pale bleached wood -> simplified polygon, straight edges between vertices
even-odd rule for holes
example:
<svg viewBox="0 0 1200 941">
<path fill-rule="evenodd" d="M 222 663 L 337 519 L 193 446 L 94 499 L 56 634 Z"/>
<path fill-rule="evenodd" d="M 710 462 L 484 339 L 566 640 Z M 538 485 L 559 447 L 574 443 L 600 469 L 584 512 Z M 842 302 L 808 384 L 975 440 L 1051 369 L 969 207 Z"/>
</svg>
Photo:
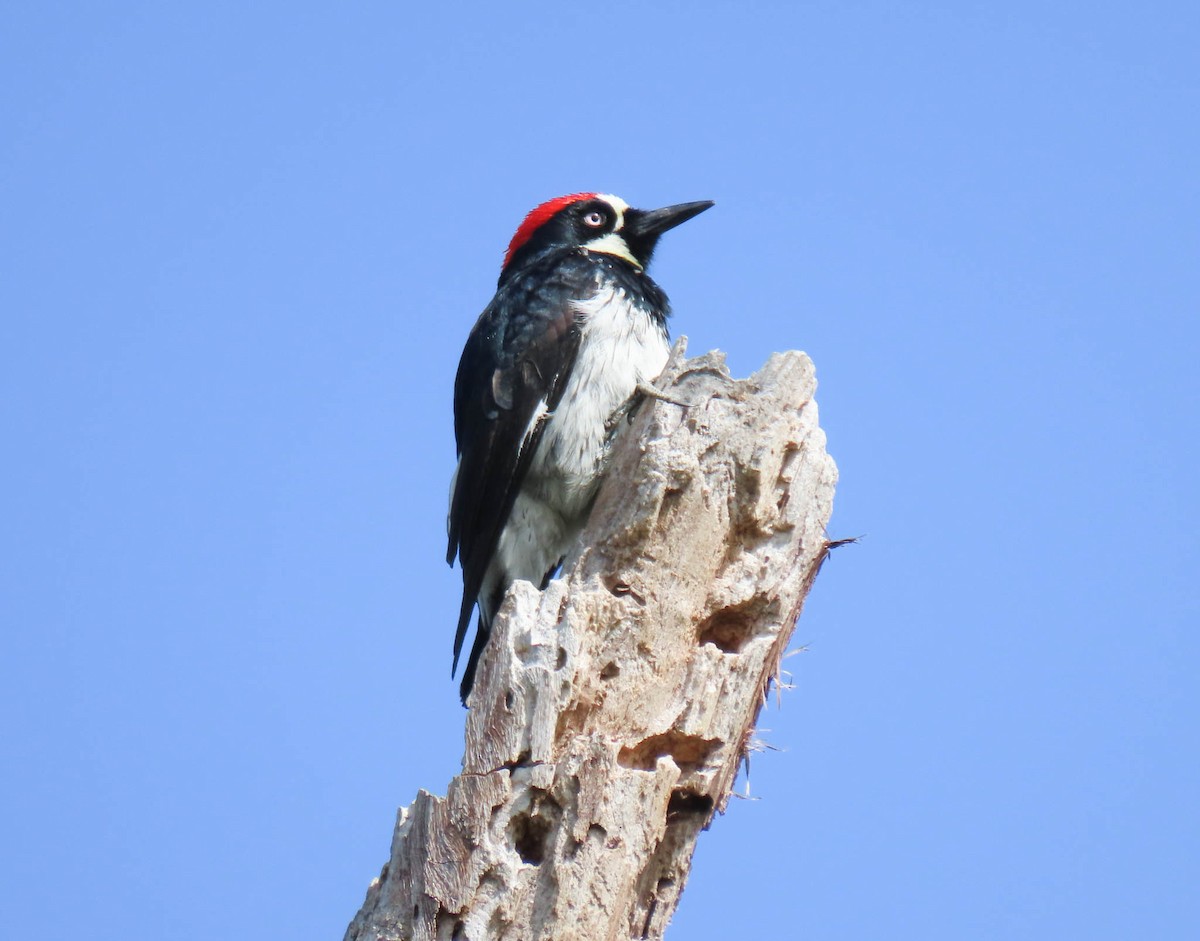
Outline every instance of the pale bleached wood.
<svg viewBox="0 0 1200 941">
<path fill-rule="evenodd" d="M 827 551 L 826 532 L 837 474 L 816 416 L 814 369 L 802 352 L 777 353 L 749 380 L 731 381 L 719 353 L 685 361 L 680 342 L 659 385 L 692 407 L 647 400 L 617 430 L 609 469 L 578 551 L 544 592 L 517 582 L 499 614 L 470 699 L 463 770 L 442 798 L 421 791 L 412 805 L 400 811 L 387 864 L 346 933 L 347 941 L 462 939 L 470 941 L 598 941 L 661 938 L 688 876 L 696 837 L 726 805 L 766 692 L 778 668 L 805 597 Z"/>
</svg>

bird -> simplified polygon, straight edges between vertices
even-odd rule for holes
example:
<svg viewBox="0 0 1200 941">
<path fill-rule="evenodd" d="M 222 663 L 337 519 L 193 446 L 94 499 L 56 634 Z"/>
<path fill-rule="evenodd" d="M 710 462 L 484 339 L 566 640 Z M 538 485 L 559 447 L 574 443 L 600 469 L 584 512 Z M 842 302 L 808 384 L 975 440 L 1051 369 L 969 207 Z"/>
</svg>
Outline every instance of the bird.
<svg viewBox="0 0 1200 941">
<path fill-rule="evenodd" d="M 451 481 L 447 563 L 460 562 L 463 584 L 451 675 L 456 672 L 473 609 L 478 608 L 477 627 L 459 689 L 464 707 L 506 589 L 516 580 L 526 580 L 544 590 L 584 526 L 603 473 L 612 418 L 659 375 L 669 359 L 669 298 L 646 272 L 661 235 L 713 206 L 712 200 L 694 201 L 652 210 L 638 210 L 616 195 L 581 191 L 544 202 L 527 214 L 506 248 L 495 295 L 475 323 L 464 346 L 454 384 L 454 427 L 458 462 Z"/>
</svg>

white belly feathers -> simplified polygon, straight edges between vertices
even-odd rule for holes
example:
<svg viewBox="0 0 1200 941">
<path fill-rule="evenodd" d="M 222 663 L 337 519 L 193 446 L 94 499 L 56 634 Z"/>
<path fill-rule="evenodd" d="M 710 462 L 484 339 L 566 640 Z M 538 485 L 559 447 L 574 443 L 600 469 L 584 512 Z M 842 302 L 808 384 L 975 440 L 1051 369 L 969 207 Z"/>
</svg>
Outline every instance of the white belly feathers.
<svg viewBox="0 0 1200 941">
<path fill-rule="evenodd" d="M 575 312 L 582 331 L 579 352 L 562 397 L 544 431 L 524 489 L 543 497 L 568 517 L 584 513 L 597 487 L 610 417 L 633 394 L 639 382 L 652 382 L 666 365 L 670 350 L 664 333 L 645 310 L 629 301 L 623 289 L 607 287 L 588 301 L 576 303 Z"/>
<path fill-rule="evenodd" d="M 501 538 L 484 584 L 519 578 L 539 584 L 570 547 L 582 527 L 600 480 L 610 417 L 634 393 L 639 382 L 651 382 L 661 373 L 670 355 L 666 334 L 644 309 L 630 301 L 622 289 L 607 286 L 591 299 L 576 304 L 575 313 L 582 332 L 577 358 L 559 404 L 550 415 L 528 473 Z M 545 412 L 539 407 L 534 422 Z"/>
</svg>

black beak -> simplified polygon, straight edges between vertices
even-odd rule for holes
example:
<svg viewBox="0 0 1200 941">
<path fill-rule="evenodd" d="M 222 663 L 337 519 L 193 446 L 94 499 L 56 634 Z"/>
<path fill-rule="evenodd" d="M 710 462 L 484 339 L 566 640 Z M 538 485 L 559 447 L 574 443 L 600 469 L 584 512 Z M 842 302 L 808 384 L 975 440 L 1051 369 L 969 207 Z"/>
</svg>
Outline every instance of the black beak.
<svg viewBox="0 0 1200 941">
<path fill-rule="evenodd" d="M 648 264 L 661 234 L 679 225 L 711 207 L 715 203 L 706 200 L 679 204 L 654 210 L 629 209 L 626 213 L 622 234 L 632 254 L 644 268 Z"/>
<path fill-rule="evenodd" d="M 654 210 L 630 210 L 626 213 L 625 234 L 635 239 L 646 239 L 652 243 L 663 233 L 689 220 L 714 205 L 713 201 L 705 200 L 674 205 Z"/>
</svg>

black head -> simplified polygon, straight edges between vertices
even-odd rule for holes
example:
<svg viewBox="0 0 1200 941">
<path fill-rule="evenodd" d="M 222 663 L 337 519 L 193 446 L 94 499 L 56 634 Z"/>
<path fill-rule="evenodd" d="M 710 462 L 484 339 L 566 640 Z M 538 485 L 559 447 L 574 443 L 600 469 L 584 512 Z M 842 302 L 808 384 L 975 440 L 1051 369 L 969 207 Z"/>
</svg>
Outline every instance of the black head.
<svg viewBox="0 0 1200 941">
<path fill-rule="evenodd" d="M 691 202 L 649 211 L 630 208 L 624 200 L 612 195 L 591 193 L 577 193 L 546 202 L 529 213 L 510 243 L 501 272 L 501 280 L 544 251 L 558 247 L 577 247 L 618 257 L 641 270 L 648 265 L 659 238 L 666 231 L 692 218 L 713 205 L 711 201 Z"/>
</svg>

